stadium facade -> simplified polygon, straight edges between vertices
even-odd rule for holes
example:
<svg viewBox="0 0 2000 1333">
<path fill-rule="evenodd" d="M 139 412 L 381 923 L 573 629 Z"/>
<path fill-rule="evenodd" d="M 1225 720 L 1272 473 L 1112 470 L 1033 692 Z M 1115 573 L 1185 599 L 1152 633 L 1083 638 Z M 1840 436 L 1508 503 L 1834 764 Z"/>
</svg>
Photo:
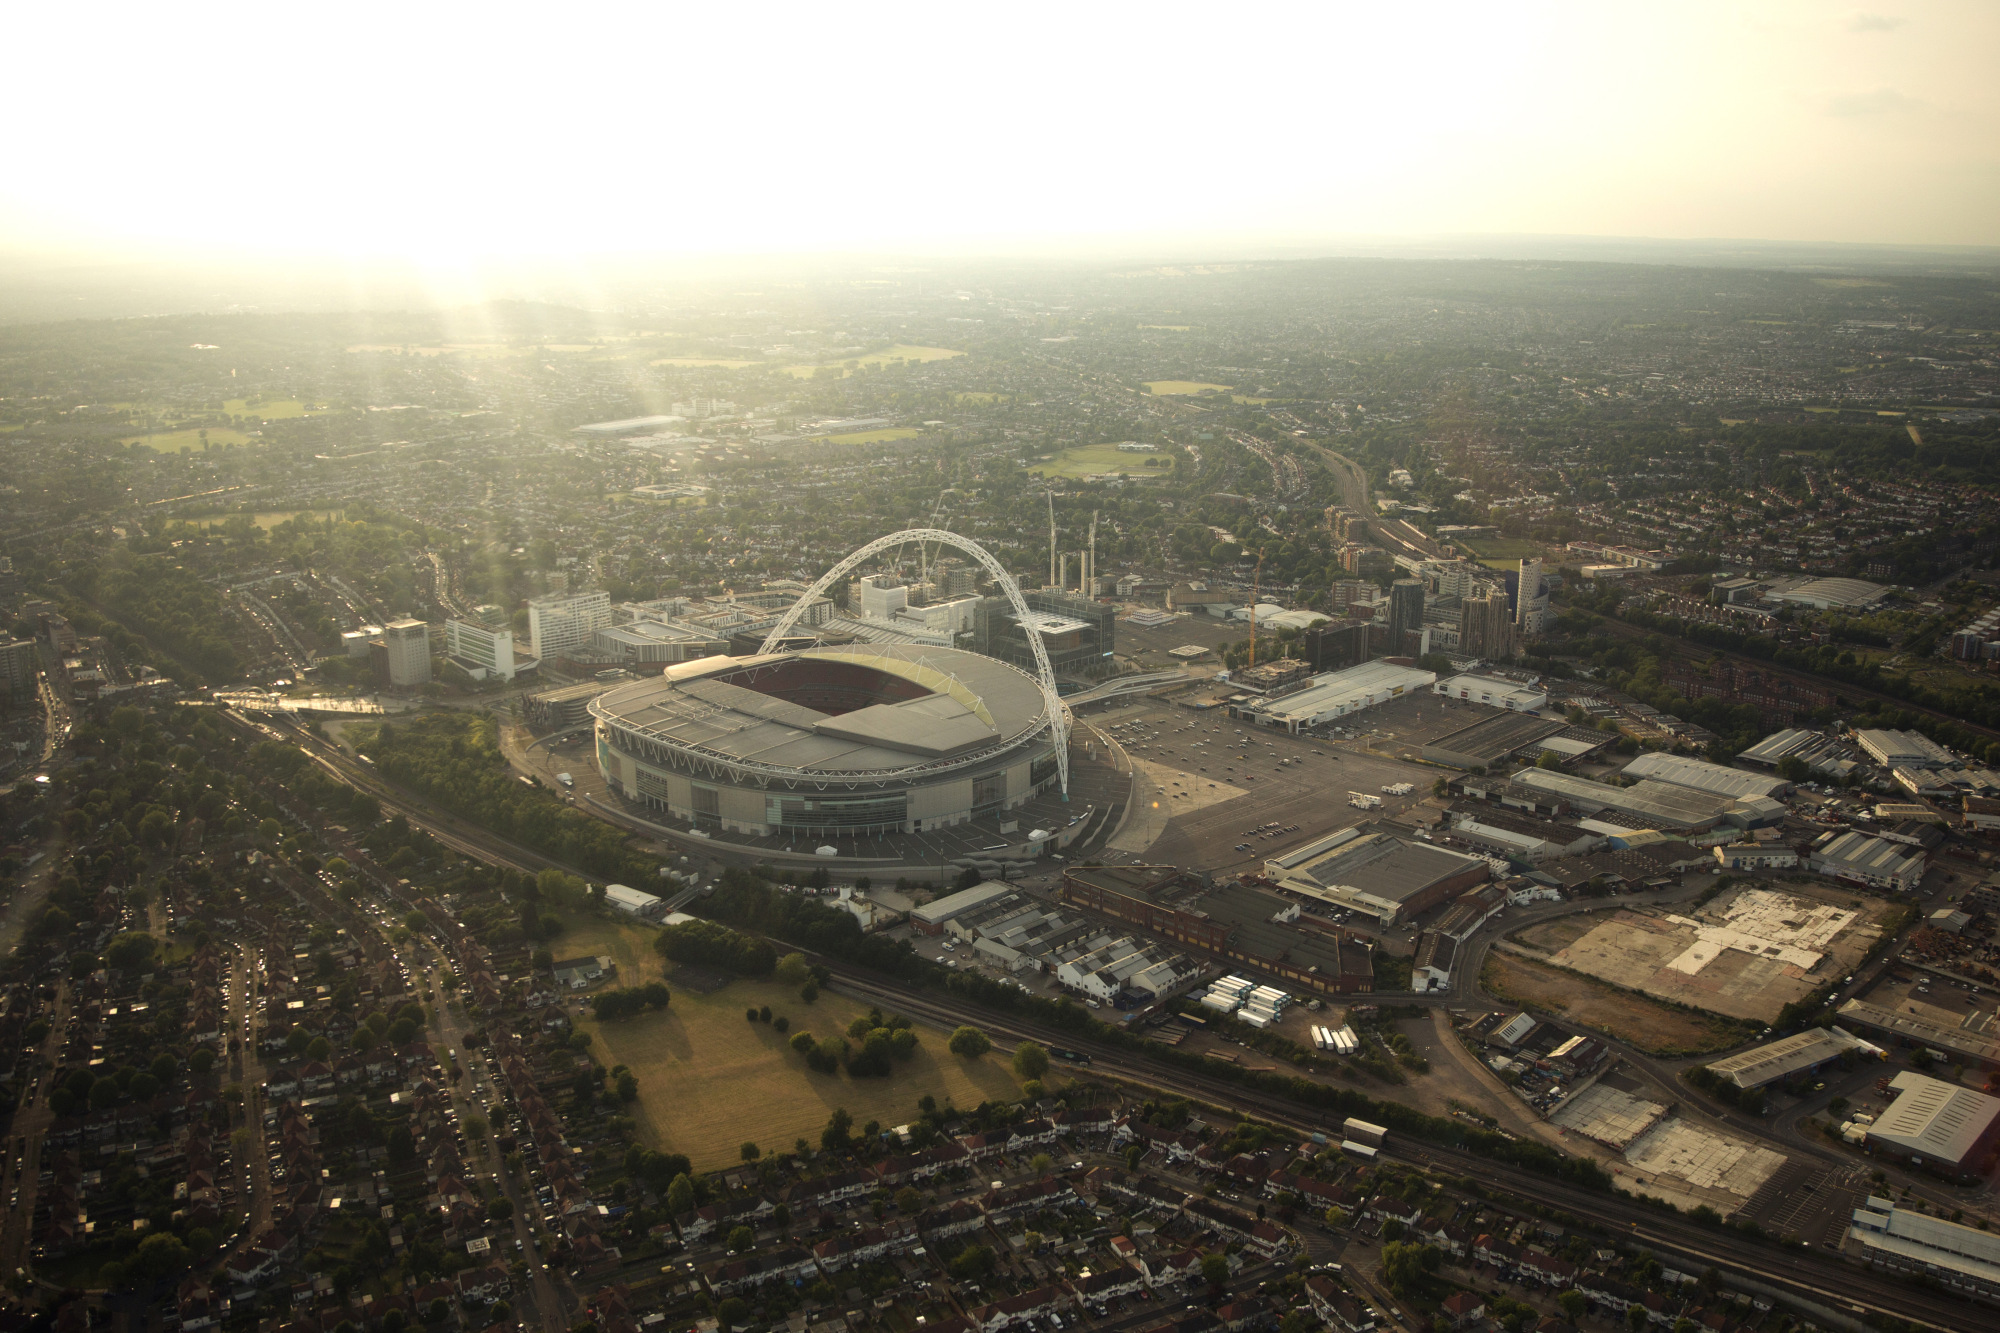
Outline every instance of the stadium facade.
<svg viewBox="0 0 2000 1333">
<path fill-rule="evenodd" d="M 614 688 L 593 701 L 599 767 L 613 792 L 700 828 L 759 836 L 849 837 L 926 831 L 1005 812 L 1061 781 L 1062 717 L 1051 717 L 1050 696 L 1034 676 L 1002 661 L 962 650 L 918 645 L 856 644 L 670 664 L 661 675 Z"/>
</svg>

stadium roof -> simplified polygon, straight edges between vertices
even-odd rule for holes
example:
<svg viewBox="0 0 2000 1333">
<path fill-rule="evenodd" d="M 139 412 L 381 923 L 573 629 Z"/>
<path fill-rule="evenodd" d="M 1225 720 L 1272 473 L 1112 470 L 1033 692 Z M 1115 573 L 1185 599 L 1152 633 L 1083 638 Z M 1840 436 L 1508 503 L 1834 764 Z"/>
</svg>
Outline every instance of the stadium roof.
<svg viewBox="0 0 2000 1333">
<path fill-rule="evenodd" d="M 1656 752 L 1641 755 L 1626 766 L 1622 775 L 1635 778 L 1649 778 L 1679 786 L 1739 800 L 1775 796 L 1789 789 L 1791 784 L 1780 778 L 1746 772 L 1687 757 Z"/>
<path fill-rule="evenodd" d="M 1863 1043 L 1840 1029 L 1813 1028 L 1711 1063 L 1708 1068 L 1745 1089 L 1760 1087 L 1787 1077 L 1796 1072 L 1816 1067 Z"/>
<path fill-rule="evenodd" d="M 1963 1165 L 2000 1118 L 2000 1099 L 1908 1070 L 1892 1079 L 1890 1087 L 1900 1095 L 1868 1130 L 1868 1138 L 1913 1155 Z"/>
<path fill-rule="evenodd" d="M 839 646 L 740 658 L 709 658 L 670 666 L 662 675 L 614 689 L 596 701 L 593 711 L 635 734 L 669 745 L 693 748 L 738 761 L 822 773 L 895 770 L 1029 734 L 1044 721 L 1043 697 L 1033 677 L 993 658 L 953 649 L 884 644 Z M 761 668 L 782 668 L 801 660 L 849 663 L 914 683 L 927 693 L 832 714 L 755 689 Z"/>
</svg>

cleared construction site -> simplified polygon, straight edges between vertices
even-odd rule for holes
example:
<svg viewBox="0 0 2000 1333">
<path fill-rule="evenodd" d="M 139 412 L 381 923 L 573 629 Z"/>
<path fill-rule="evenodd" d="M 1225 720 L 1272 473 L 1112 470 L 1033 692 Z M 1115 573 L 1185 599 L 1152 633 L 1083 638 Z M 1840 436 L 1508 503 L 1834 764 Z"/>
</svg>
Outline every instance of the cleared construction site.
<svg viewBox="0 0 2000 1333">
<path fill-rule="evenodd" d="M 1655 997 L 1734 1018 L 1770 1023 L 1783 1007 L 1851 971 L 1879 936 L 1878 903 L 1846 891 L 1804 885 L 1782 889 L 1740 887 L 1693 911 L 1624 909 L 1600 921 L 1560 921 L 1520 932 L 1514 939 L 1555 965 Z"/>
</svg>

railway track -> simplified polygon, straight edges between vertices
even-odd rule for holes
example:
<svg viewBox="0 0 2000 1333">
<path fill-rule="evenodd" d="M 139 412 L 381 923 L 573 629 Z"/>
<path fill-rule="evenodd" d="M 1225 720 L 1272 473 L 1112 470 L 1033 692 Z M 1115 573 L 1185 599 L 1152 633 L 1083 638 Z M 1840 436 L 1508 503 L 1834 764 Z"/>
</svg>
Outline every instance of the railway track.
<svg viewBox="0 0 2000 1333">
<path fill-rule="evenodd" d="M 1873 1312 L 1943 1330 L 1987 1330 L 1994 1325 L 1975 1308 L 1848 1264 L 1821 1250 L 1754 1243 L 1625 1200 L 1494 1161 L 1466 1150 L 1396 1137 L 1385 1154 L 1414 1165 L 1446 1168 L 1553 1206 L 1680 1259 L 1792 1293 L 1793 1297 L 1856 1319 Z M 947 1028 L 973 1021 L 990 1035 L 1070 1048 L 1089 1056 L 1092 1071 L 1176 1097 L 1196 1097 L 1307 1135 L 1338 1126 L 1334 1116 L 1222 1080 L 1179 1069 L 1165 1070 L 1119 1048 L 1019 1016 L 943 1003 L 835 959 L 818 958 L 844 991 Z"/>
</svg>

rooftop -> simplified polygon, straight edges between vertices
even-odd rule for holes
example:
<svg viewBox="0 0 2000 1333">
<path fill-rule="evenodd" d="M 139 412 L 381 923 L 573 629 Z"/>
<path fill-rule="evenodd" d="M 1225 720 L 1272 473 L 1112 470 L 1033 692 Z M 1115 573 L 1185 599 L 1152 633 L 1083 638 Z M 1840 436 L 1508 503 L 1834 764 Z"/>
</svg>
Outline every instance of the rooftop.
<svg viewBox="0 0 2000 1333">
<path fill-rule="evenodd" d="M 1756 797 L 1772 797 L 1788 790 L 1791 784 L 1780 778 L 1750 773 L 1687 757 L 1656 752 L 1641 755 L 1625 767 L 1623 776 L 1642 779 L 1651 778 L 1683 787 L 1741 800 Z"/>
<path fill-rule="evenodd" d="M 2000 1118 L 2000 1099 L 1912 1071 L 1898 1073 L 1889 1086 L 1899 1095 L 1868 1131 L 1869 1138 L 1908 1153 L 1962 1165 Z"/>
</svg>

